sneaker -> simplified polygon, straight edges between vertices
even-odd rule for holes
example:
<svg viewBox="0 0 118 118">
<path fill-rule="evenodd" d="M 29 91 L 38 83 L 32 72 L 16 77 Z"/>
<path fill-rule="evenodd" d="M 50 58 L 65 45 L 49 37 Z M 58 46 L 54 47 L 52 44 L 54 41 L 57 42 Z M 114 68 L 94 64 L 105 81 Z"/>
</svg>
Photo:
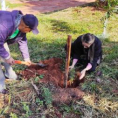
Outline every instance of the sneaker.
<svg viewBox="0 0 118 118">
<path fill-rule="evenodd" d="M 7 75 L 9 74 L 4 73 L 5 78 L 8 79 L 13 80 L 17 80 L 17 76 L 14 72 L 12 75 Z"/>
</svg>

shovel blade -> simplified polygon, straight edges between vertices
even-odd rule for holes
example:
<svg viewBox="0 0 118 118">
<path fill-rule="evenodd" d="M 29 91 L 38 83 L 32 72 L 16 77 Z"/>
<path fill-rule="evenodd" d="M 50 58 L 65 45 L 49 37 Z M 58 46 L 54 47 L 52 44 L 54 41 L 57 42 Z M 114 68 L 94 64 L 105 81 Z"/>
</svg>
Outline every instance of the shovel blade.
<svg viewBox="0 0 118 118">
<path fill-rule="evenodd" d="M 37 63 L 38 66 L 42 67 L 46 67 L 48 65 L 41 63 Z"/>
</svg>

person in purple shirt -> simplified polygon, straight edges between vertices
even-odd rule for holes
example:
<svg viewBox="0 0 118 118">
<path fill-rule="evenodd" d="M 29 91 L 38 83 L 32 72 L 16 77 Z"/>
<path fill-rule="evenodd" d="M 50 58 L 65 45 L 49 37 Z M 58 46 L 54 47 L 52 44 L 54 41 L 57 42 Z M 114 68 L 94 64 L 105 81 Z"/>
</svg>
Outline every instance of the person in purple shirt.
<svg viewBox="0 0 118 118">
<path fill-rule="evenodd" d="M 14 80 L 17 79 L 17 76 L 13 69 L 11 65 L 15 64 L 15 61 L 10 54 L 9 48 L 8 45 L 16 43 L 18 43 L 19 48 L 21 53 L 24 60 L 24 61 L 28 62 L 28 65 L 32 64 L 31 63 L 28 49 L 27 42 L 26 33 L 30 32 L 31 30 L 34 34 L 38 34 L 39 32 L 37 28 L 38 24 L 38 20 L 35 15 L 29 14 L 23 15 L 21 11 L 15 10 L 10 12 L 8 11 L 0 11 L 0 92 L 2 93 L 6 93 L 5 78 L 14 79 Z M 6 67 L 5 68 L 5 72 L 3 74 L 2 66 Z"/>
</svg>

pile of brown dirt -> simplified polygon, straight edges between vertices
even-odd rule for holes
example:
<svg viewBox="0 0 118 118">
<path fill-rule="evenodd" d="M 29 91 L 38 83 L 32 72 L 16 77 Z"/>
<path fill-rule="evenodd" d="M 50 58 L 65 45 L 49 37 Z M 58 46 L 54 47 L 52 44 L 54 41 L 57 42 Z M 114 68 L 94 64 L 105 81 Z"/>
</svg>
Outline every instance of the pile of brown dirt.
<svg viewBox="0 0 118 118">
<path fill-rule="evenodd" d="M 64 71 L 63 73 L 61 69 L 60 68 L 60 67 L 62 64 L 62 59 L 56 58 L 50 58 L 52 59 L 42 61 L 42 63 L 46 64 L 47 66 L 48 67 L 43 67 L 43 68 L 39 66 L 35 65 L 34 67 L 34 65 L 29 67 L 23 71 L 19 73 L 21 74 L 23 78 L 28 80 L 28 79 L 37 77 L 38 76 L 43 75 L 43 80 L 42 78 L 39 82 L 49 83 L 50 82 L 57 86 L 59 86 L 63 88 L 64 86 Z M 76 76 L 73 82 L 71 84 L 71 81 L 68 81 L 67 84 L 69 88 L 74 88 L 78 86 L 79 84 L 78 76 L 80 76 L 80 73 L 78 72 L 76 72 Z"/>
<path fill-rule="evenodd" d="M 41 61 L 45 64 L 49 66 L 43 68 L 38 66 L 31 66 L 26 69 L 19 74 L 22 74 L 23 78 L 27 79 L 27 80 L 31 78 L 34 78 L 38 76 L 43 75 L 43 79 L 41 79 L 40 78 L 39 83 L 43 83 L 48 84 L 50 83 L 54 85 L 55 87 L 55 89 L 54 89 L 52 94 L 53 100 L 55 103 L 60 102 L 67 103 L 73 99 L 74 98 L 78 99 L 83 98 L 81 97 L 85 94 L 80 90 L 79 91 L 78 85 L 79 87 L 79 82 L 77 78 L 78 78 L 76 75 L 76 77 L 73 82 L 74 83 L 70 83 L 70 81 L 67 82 L 67 87 L 69 88 L 64 88 L 64 73 L 60 68 L 60 67 L 62 64 L 62 59 L 56 58 L 50 58 L 52 59 Z"/>
</svg>

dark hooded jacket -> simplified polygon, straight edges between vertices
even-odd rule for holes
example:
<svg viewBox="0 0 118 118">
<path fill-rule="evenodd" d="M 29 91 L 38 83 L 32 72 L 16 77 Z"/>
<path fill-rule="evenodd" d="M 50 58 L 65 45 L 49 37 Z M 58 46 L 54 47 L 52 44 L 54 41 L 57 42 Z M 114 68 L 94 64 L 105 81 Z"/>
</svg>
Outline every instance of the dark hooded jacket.
<svg viewBox="0 0 118 118">
<path fill-rule="evenodd" d="M 78 59 L 78 63 L 81 58 L 83 54 L 84 55 L 86 56 L 86 60 L 90 63 L 92 64 L 92 66 L 96 64 L 98 60 L 102 58 L 102 44 L 100 40 L 95 36 L 95 40 L 94 43 L 88 48 L 86 50 L 82 44 L 82 35 L 78 37 L 72 44 L 71 50 L 73 59 Z"/>
</svg>

